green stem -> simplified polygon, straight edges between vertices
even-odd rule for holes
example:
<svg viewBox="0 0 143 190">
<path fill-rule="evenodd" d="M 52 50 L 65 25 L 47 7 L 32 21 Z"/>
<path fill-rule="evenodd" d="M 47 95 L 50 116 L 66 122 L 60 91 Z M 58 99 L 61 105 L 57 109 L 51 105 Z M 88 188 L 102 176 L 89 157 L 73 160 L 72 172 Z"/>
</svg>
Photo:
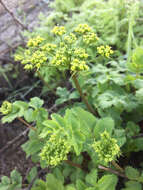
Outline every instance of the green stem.
<svg viewBox="0 0 143 190">
<path fill-rule="evenodd" d="M 75 73 L 72 77 L 73 80 L 77 90 L 78 90 L 79 93 L 82 99 L 82 100 L 86 106 L 88 110 L 96 116 L 98 116 L 98 114 L 91 106 L 88 102 L 84 94 L 83 93 L 81 88 L 77 79 L 76 74 Z"/>
</svg>

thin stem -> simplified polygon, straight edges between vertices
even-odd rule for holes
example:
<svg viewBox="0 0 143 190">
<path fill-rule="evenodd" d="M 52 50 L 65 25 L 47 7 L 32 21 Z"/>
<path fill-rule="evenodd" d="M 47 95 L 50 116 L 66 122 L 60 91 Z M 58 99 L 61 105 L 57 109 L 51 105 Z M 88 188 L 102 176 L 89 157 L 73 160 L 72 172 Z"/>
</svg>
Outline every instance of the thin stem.
<svg viewBox="0 0 143 190">
<path fill-rule="evenodd" d="M 3 1 L 4 0 L 0 0 L 0 3 L 4 8 L 12 17 L 17 24 L 18 24 L 24 29 L 28 30 L 28 28 L 22 23 L 20 23 L 22 22 L 18 20 L 13 13 L 6 5 Z"/>
<path fill-rule="evenodd" d="M 36 128 L 35 128 L 29 124 L 23 119 L 20 117 L 17 118 L 17 119 L 29 128 L 33 130 L 36 130 Z"/>
<path fill-rule="evenodd" d="M 123 173 L 124 171 L 124 169 L 119 166 L 115 161 L 113 161 L 111 162 L 114 167 L 118 170 Z"/>
<path fill-rule="evenodd" d="M 63 161 L 70 165 L 78 168 L 82 169 L 81 165 L 74 163 L 69 160 L 67 160 Z"/>
<path fill-rule="evenodd" d="M 102 170 L 107 171 L 111 173 L 112 173 L 125 178 L 128 179 L 125 175 L 117 171 L 107 167 L 100 165 L 97 167 Z"/>
<path fill-rule="evenodd" d="M 88 110 L 96 116 L 98 116 L 98 114 L 91 106 L 88 102 L 84 94 L 83 93 L 81 88 L 77 79 L 76 74 L 75 73 L 72 77 L 73 80 L 77 90 L 78 90 L 79 93 L 82 99 L 82 100 L 86 106 Z"/>
</svg>

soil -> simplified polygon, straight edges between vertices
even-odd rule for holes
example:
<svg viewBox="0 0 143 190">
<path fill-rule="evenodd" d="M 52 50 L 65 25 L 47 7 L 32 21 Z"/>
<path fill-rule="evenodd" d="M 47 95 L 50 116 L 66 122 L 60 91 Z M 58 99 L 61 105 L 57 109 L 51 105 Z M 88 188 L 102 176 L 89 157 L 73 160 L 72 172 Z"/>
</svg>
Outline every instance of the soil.
<svg viewBox="0 0 143 190">
<path fill-rule="evenodd" d="M 0 123 L 0 180 L 3 175 L 8 176 L 10 176 L 10 174 L 13 169 L 17 169 L 21 174 L 23 178 L 23 184 L 26 180 L 26 177 L 31 168 L 34 166 L 34 165 L 29 157 L 27 160 L 25 152 L 22 151 L 21 145 L 25 143 L 28 139 L 28 132 L 21 136 L 18 140 L 11 144 L 1 153 L 1 150 L 18 136 L 24 132 L 27 128 L 26 126 L 21 123 L 17 120 L 16 120 L 11 123 L 5 124 Z M 5 100 L 13 101 L 18 100 L 29 101 L 29 99 L 35 96 L 39 96 L 41 92 L 43 85 L 40 81 L 39 78 L 34 77 L 33 73 L 31 73 L 25 72 L 19 63 L 15 63 L 14 62 L 15 66 L 11 71 L 5 73 L 10 82 L 11 82 L 12 88 L 9 87 L 8 83 L 3 76 L 0 76 L 0 104 Z M 47 104 L 46 107 L 50 108 L 54 103 L 55 99 L 54 95 L 49 93 L 44 96 L 44 95 L 39 98 L 44 99 Z M 2 61 L 1 66 L 3 68 L 10 63 L 3 62 Z M 13 78 L 13 77 L 12 73 L 16 73 L 15 67 L 18 71 L 16 78 Z M 38 83 L 37 87 L 33 88 L 32 87 L 37 83 Z M 25 87 L 24 89 L 22 88 Z"/>
</svg>

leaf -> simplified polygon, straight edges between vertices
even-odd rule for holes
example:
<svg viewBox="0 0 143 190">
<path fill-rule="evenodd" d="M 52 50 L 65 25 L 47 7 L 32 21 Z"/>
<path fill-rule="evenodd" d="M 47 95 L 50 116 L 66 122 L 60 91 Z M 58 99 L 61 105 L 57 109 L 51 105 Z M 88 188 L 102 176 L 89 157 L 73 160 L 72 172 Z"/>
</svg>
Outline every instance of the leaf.
<svg viewBox="0 0 143 190">
<path fill-rule="evenodd" d="M 113 175 L 104 175 L 98 182 L 98 189 L 101 190 L 110 190 L 108 189 L 112 190 L 115 190 L 116 188 L 117 183 L 118 179 L 117 176 Z"/>
<path fill-rule="evenodd" d="M 126 187 L 127 188 L 123 188 L 120 190 L 142 190 L 142 186 L 139 182 L 133 181 L 129 181 L 125 183 Z"/>
<path fill-rule="evenodd" d="M 27 122 L 31 122 L 34 121 L 35 118 L 33 116 L 33 109 L 29 108 L 31 109 L 26 110 L 24 113 L 24 118 Z"/>
<path fill-rule="evenodd" d="M 18 172 L 15 170 L 13 170 L 10 175 L 12 182 L 13 183 L 20 184 L 20 187 L 22 182 L 22 177 L 19 172 Z"/>
<path fill-rule="evenodd" d="M 120 147 L 124 145 L 126 141 L 126 139 L 125 130 L 123 129 L 115 129 L 114 132 L 113 139 L 114 137 L 117 141 L 118 146 Z"/>
<path fill-rule="evenodd" d="M 138 170 L 130 166 L 127 166 L 125 169 L 125 173 L 128 178 L 132 180 L 137 180 L 139 178 L 140 174 Z"/>
<path fill-rule="evenodd" d="M 140 89 L 136 91 L 136 96 L 138 100 L 138 102 L 139 100 L 141 104 L 143 101 L 143 88 Z"/>
<path fill-rule="evenodd" d="M 92 170 L 91 171 L 89 174 L 87 174 L 85 179 L 87 184 L 89 184 L 95 186 L 97 182 L 97 174 L 98 176 L 97 171 L 98 170 L 94 169 Z"/>
<path fill-rule="evenodd" d="M 83 181 L 79 179 L 77 180 L 76 181 L 76 186 L 77 190 L 82 190 L 86 188 L 87 187 Z"/>
<path fill-rule="evenodd" d="M 37 173 L 37 167 L 33 167 L 28 174 L 27 177 L 28 182 L 31 183 L 34 178 L 36 177 Z"/>
<path fill-rule="evenodd" d="M 57 166 L 53 171 L 54 176 L 58 179 L 64 184 L 64 177 L 61 171 Z"/>
<path fill-rule="evenodd" d="M 40 151 L 43 146 L 43 143 L 45 142 L 41 142 L 39 139 L 35 139 L 33 140 L 29 140 L 21 146 L 22 148 L 26 153 L 26 157 L 28 157 L 35 154 L 36 152 L 36 154 L 40 152 Z"/>
<path fill-rule="evenodd" d="M 111 135 L 114 128 L 114 120 L 112 118 L 108 117 L 98 120 L 96 125 L 94 129 L 94 135 L 96 139 L 96 140 L 100 138 L 100 134 L 104 132 L 105 130 Z"/>
<path fill-rule="evenodd" d="M 43 105 L 44 101 L 37 97 L 33 97 L 35 98 L 31 98 L 29 104 L 29 106 L 35 109 L 37 109 L 41 107 Z"/>
<path fill-rule="evenodd" d="M 64 187 L 62 182 L 56 178 L 55 179 L 54 175 L 50 174 L 49 173 L 46 177 L 47 190 L 57 190 L 57 186 L 58 188 L 58 190 L 64 190 Z"/>
</svg>

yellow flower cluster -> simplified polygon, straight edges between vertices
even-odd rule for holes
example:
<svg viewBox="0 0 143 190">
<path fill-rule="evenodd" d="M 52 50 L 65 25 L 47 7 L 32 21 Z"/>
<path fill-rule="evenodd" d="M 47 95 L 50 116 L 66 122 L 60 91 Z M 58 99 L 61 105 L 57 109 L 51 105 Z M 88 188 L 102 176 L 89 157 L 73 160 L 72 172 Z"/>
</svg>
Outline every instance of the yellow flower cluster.
<svg viewBox="0 0 143 190">
<path fill-rule="evenodd" d="M 102 45 L 102 46 L 97 47 L 97 50 L 100 55 L 101 53 L 101 55 L 106 57 L 109 58 L 112 53 L 113 55 L 113 51 L 110 46 L 107 45 L 105 46 Z"/>
<path fill-rule="evenodd" d="M 88 54 L 84 51 L 86 50 L 82 48 L 75 48 L 74 53 L 74 57 L 76 57 L 86 59 L 88 58 Z"/>
<path fill-rule="evenodd" d="M 76 71 L 82 71 L 90 69 L 89 68 L 86 64 L 86 62 L 78 59 L 73 59 L 73 61 L 71 63 L 71 71 L 75 72 Z"/>
<path fill-rule="evenodd" d="M 66 64 L 68 60 L 66 55 L 65 54 L 64 49 L 60 48 L 62 49 L 59 49 L 56 53 L 56 54 L 52 60 L 51 63 L 52 64 L 56 66 L 62 65 L 60 66 L 66 66 Z"/>
<path fill-rule="evenodd" d="M 47 57 L 45 53 L 39 50 L 38 50 L 34 52 L 30 60 L 31 65 L 32 63 L 33 68 L 39 69 L 43 63 L 45 63 L 47 61 Z"/>
<path fill-rule="evenodd" d="M 89 44 L 91 44 L 97 41 L 98 39 L 97 35 L 93 32 L 89 32 L 91 33 L 88 33 L 84 35 L 83 36 L 83 42 L 88 45 Z"/>
<path fill-rule="evenodd" d="M 41 50 L 45 51 L 50 52 L 54 51 L 57 46 L 58 45 L 48 43 L 44 45 L 41 47 Z"/>
<path fill-rule="evenodd" d="M 104 161 L 106 163 L 112 162 L 111 161 L 116 159 L 120 154 L 120 148 L 117 144 L 117 140 L 111 137 L 109 133 L 106 131 L 104 131 L 101 135 L 101 139 L 99 141 L 95 141 L 92 146 L 96 153 L 97 151 L 98 155 L 100 161 Z"/>
<path fill-rule="evenodd" d="M 15 62 L 16 61 L 20 61 L 23 60 L 23 56 L 19 54 L 15 54 L 14 57 Z"/>
<path fill-rule="evenodd" d="M 76 32 L 80 34 L 84 34 L 88 32 L 91 32 L 93 30 L 86 24 L 80 24 L 75 28 L 75 32 Z"/>
<path fill-rule="evenodd" d="M 39 36 L 38 36 L 35 38 L 28 39 L 30 40 L 27 42 L 27 47 L 36 47 L 40 45 L 44 40 L 45 39 Z"/>
<path fill-rule="evenodd" d="M 9 114 L 12 110 L 12 104 L 10 102 L 6 101 L 5 100 L 0 108 L 0 112 L 5 115 Z"/>
<path fill-rule="evenodd" d="M 70 33 L 70 34 L 64 37 L 65 42 L 71 44 L 77 40 L 76 36 L 72 33 Z"/>
<path fill-rule="evenodd" d="M 70 144 L 68 142 L 65 138 L 57 138 L 56 135 L 53 134 L 48 141 L 42 150 L 40 154 L 41 159 L 46 161 L 47 165 L 52 166 L 56 166 L 62 162 L 63 160 L 67 160 L 67 155 L 69 152 L 71 148 Z"/>
<path fill-rule="evenodd" d="M 61 36 L 66 33 L 65 27 L 61 26 L 55 26 L 52 31 L 52 33 L 56 34 L 57 35 Z"/>
</svg>

